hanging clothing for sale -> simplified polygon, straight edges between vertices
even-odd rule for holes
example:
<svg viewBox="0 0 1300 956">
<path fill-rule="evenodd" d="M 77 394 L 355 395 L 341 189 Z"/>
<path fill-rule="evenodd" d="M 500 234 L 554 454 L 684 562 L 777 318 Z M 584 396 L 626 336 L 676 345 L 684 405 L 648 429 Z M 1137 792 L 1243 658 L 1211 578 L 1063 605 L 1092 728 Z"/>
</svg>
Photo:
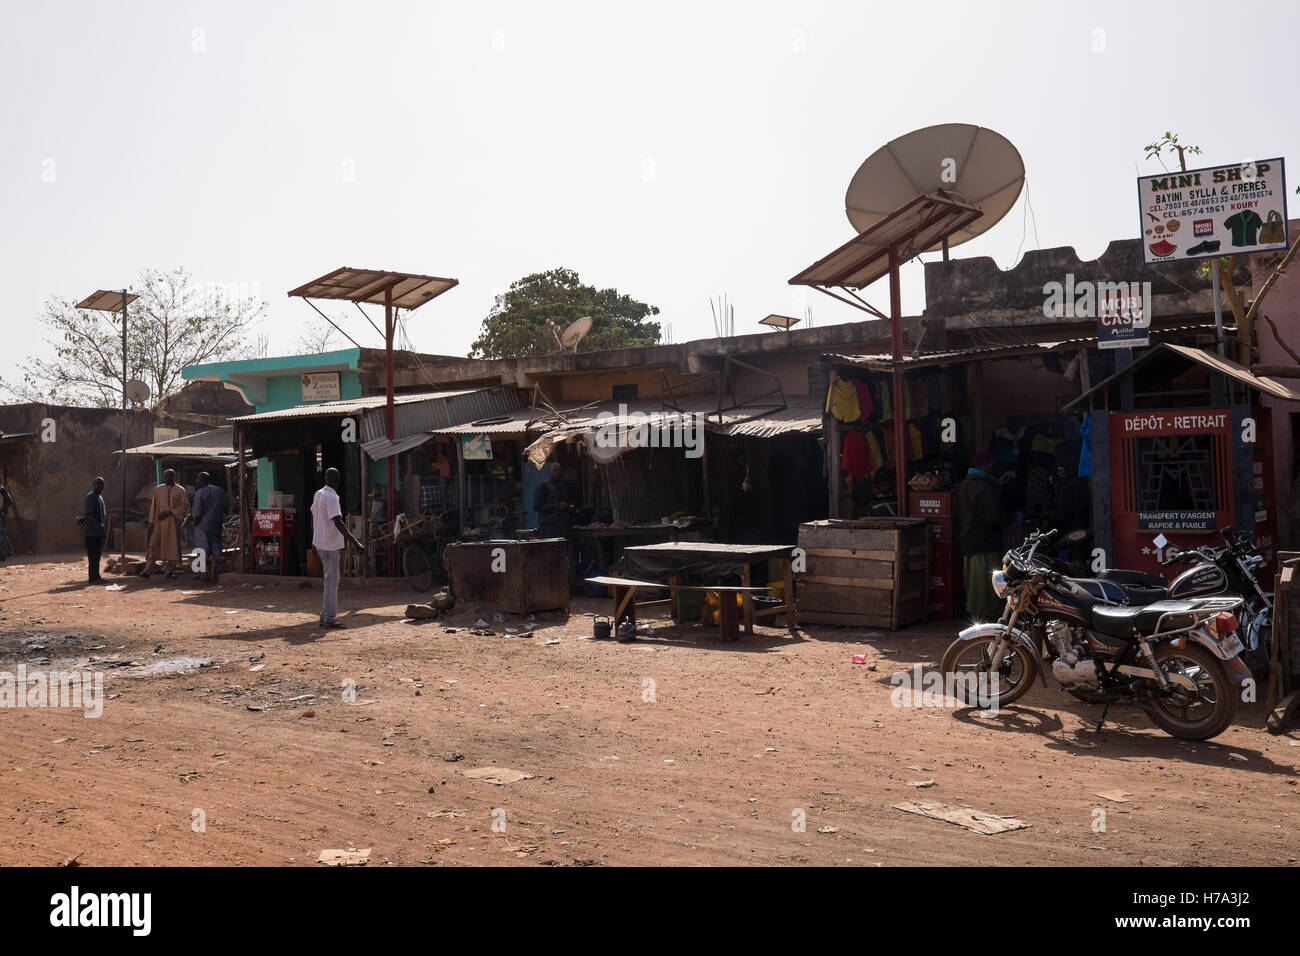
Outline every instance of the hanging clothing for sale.
<svg viewBox="0 0 1300 956">
<path fill-rule="evenodd" d="M 1090 477 L 1092 472 L 1091 423 L 1090 412 L 1084 415 L 1080 430 L 1082 440 L 1077 473 L 1079 477 Z"/>
<path fill-rule="evenodd" d="M 885 443 L 887 461 L 892 462 L 897 462 L 894 430 L 891 423 L 890 427 L 881 428 L 881 433 Z"/>
<path fill-rule="evenodd" d="M 880 417 L 881 421 L 891 421 L 893 417 L 892 408 L 893 403 L 892 382 L 884 380 L 879 383 L 878 389 Z"/>
<path fill-rule="evenodd" d="M 854 383 L 856 389 L 858 404 L 860 411 L 859 419 L 864 420 L 873 418 L 876 408 L 871 387 L 867 380 L 857 379 Z"/>
<path fill-rule="evenodd" d="M 872 476 L 883 467 L 886 462 L 884 447 L 873 432 L 867 432 L 865 438 L 868 449 L 870 473 Z"/>
<path fill-rule="evenodd" d="M 851 431 L 845 435 L 843 448 L 841 456 L 841 469 L 850 476 L 855 478 L 866 477 L 872 473 L 869 447 L 865 437 L 861 432 Z"/>
<path fill-rule="evenodd" d="M 909 424 L 907 428 L 910 444 L 910 451 L 909 460 L 914 461 L 919 460 L 925 456 L 925 448 L 921 429 L 915 424 Z"/>
<path fill-rule="evenodd" d="M 852 381 L 838 379 L 832 384 L 828 399 L 828 411 L 838 420 L 844 422 L 855 422 L 862 416 L 858 401 L 858 390 Z"/>
</svg>

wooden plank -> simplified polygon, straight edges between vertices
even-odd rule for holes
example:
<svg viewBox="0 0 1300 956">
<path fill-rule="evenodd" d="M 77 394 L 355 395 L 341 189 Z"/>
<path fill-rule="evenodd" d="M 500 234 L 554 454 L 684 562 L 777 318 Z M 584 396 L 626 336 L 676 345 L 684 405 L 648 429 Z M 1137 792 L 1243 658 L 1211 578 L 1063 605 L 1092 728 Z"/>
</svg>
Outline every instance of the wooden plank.
<svg viewBox="0 0 1300 956">
<path fill-rule="evenodd" d="M 846 588 L 806 582 L 801 585 L 798 606 L 801 615 L 810 609 L 858 614 L 879 614 L 888 616 L 893 603 L 892 591 L 861 588 Z"/>
<path fill-rule="evenodd" d="M 800 546 L 806 549 L 816 547 L 843 548 L 855 550 L 888 550 L 892 552 L 896 535 L 893 530 L 856 530 L 832 528 L 810 528 L 802 526 L 798 538 Z"/>
<path fill-rule="evenodd" d="M 801 624 L 821 624 L 856 627 L 890 628 L 890 614 L 872 615 L 834 612 L 817 610 L 807 610 L 801 606 L 799 610 Z"/>
<path fill-rule="evenodd" d="M 837 576 L 829 576 L 805 574 L 800 576 L 801 583 L 822 584 L 850 588 L 864 588 L 893 590 L 894 582 L 892 578 L 864 578 Z"/>
<path fill-rule="evenodd" d="M 883 578 L 892 577 L 893 571 L 892 562 L 871 560 L 857 560 L 853 558 L 839 557 L 834 558 L 824 557 L 814 557 L 810 555 L 805 573 L 824 576 Z"/>
<path fill-rule="evenodd" d="M 859 560 L 872 560 L 893 562 L 893 550 L 868 550 L 845 548 L 804 548 L 805 554 L 809 557 L 844 558 Z"/>
</svg>

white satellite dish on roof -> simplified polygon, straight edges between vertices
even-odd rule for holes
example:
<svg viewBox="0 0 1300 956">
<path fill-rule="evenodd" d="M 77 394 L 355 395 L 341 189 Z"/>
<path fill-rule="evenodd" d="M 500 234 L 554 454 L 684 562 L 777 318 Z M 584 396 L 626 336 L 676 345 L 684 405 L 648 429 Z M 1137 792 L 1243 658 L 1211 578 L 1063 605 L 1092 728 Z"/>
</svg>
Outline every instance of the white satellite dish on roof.
<svg viewBox="0 0 1300 956">
<path fill-rule="evenodd" d="M 561 349 L 568 348 L 576 349 L 577 345 L 590 330 L 593 323 L 592 317 L 586 316 L 578 319 L 565 328 L 563 332 L 558 332 L 558 327 L 553 323 L 549 323 Z"/>
<path fill-rule="evenodd" d="M 139 380 L 131 380 L 127 382 L 125 390 L 126 396 L 129 401 L 137 405 L 147 401 L 150 396 L 150 390 L 147 384 Z"/>
<path fill-rule="evenodd" d="M 938 195 L 982 209 L 983 215 L 949 237 L 948 246 L 965 242 L 988 230 L 1012 208 L 1023 187 L 1025 172 L 1023 160 L 1014 145 L 1005 137 L 989 129 L 969 124 L 942 124 L 912 131 L 887 143 L 866 160 L 852 178 L 845 197 L 846 215 L 859 234 L 869 229 L 919 195 Z M 923 252 L 941 248 L 938 243 Z"/>
</svg>

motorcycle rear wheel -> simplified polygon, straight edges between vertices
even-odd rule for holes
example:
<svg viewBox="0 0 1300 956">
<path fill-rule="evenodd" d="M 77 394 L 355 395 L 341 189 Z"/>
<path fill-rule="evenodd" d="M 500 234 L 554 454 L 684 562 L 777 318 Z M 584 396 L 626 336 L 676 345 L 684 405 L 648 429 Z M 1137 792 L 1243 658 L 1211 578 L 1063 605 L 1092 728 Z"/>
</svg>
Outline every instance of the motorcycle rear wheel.
<svg viewBox="0 0 1300 956">
<path fill-rule="evenodd" d="M 1198 691 L 1195 695 L 1176 687 L 1170 695 L 1158 695 L 1149 699 L 1148 708 L 1153 722 L 1165 732 L 1182 739 L 1205 740 L 1218 736 L 1233 722 L 1238 704 L 1238 690 L 1220 660 L 1202 646 L 1188 642 L 1181 648 L 1164 643 L 1155 649 L 1156 664 L 1167 674 L 1182 674 L 1198 685 Z"/>
<path fill-rule="evenodd" d="M 1038 661 L 1028 649 L 1015 641 L 1010 641 L 1006 650 L 998 676 L 998 693 L 989 700 L 968 700 L 962 684 L 955 681 L 954 690 L 967 705 L 987 707 L 1002 707 L 1014 702 L 1027 693 L 1038 674 Z M 999 637 L 991 634 L 968 641 L 959 639 L 951 644 L 944 653 L 940 666 L 941 673 L 950 674 L 986 673 Z"/>
</svg>

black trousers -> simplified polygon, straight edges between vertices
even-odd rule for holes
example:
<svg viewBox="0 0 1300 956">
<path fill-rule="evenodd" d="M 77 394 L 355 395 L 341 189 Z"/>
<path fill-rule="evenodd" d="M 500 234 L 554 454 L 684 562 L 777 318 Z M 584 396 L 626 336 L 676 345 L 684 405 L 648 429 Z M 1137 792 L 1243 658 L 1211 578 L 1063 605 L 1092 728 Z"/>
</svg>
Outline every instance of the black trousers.
<svg viewBox="0 0 1300 956">
<path fill-rule="evenodd" d="M 88 561 L 89 581 L 93 583 L 102 580 L 100 573 L 100 565 L 103 543 L 103 537 L 84 536 Z"/>
</svg>

